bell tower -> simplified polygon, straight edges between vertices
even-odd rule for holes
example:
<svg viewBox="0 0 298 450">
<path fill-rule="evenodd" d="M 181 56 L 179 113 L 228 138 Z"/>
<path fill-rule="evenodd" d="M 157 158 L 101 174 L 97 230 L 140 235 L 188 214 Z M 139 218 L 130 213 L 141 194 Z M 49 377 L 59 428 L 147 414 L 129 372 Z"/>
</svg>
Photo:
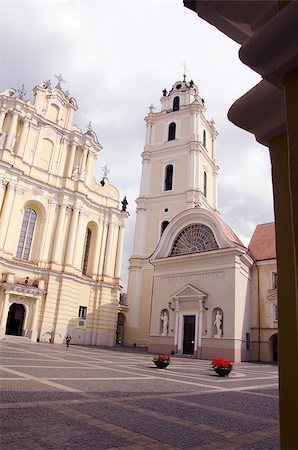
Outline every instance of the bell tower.
<svg viewBox="0 0 298 450">
<path fill-rule="evenodd" d="M 204 100 L 200 97 L 198 87 L 192 80 L 188 82 L 185 74 L 182 81 L 177 81 L 168 92 L 165 88 L 162 92 L 160 111 L 154 112 L 153 106 L 149 107 L 149 112 L 145 120 L 147 129 L 145 146 L 142 155 L 142 169 L 140 193 L 136 201 L 137 205 L 137 210 L 133 252 L 130 260 L 128 290 L 127 300 L 130 309 L 125 334 L 125 341 L 129 344 L 146 345 L 149 333 L 149 322 L 153 273 L 153 269 L 149 261 L 150 255 L 154 252 L 163 232 L 171 220 L 178 214 L 187 209 L 200 207 L 213 212 L 217 212 L 217 176 L 218 168 L 216 164 L 215 145 L 217 134 L 213 120 L 208 121 L 205 116 L 205 107 Z"/>
</svg>

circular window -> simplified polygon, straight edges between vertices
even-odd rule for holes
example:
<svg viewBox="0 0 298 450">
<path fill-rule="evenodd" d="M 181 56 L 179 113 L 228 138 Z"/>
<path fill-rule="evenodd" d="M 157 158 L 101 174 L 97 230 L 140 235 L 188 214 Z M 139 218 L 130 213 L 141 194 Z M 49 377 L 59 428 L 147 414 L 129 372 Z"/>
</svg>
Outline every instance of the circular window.
<svg viewBox="0 0 298 450">
<path fill-rule="evenodd" d="M 176 89 L 180 89 L 181 88 L 181 84 L 178 84 L 176 87 Z"/>
<path fill-rule="evenodd" d="M 164 212 L 168 212 L 168 208 L 166 208 L 165 207 Z"/>
</svg>

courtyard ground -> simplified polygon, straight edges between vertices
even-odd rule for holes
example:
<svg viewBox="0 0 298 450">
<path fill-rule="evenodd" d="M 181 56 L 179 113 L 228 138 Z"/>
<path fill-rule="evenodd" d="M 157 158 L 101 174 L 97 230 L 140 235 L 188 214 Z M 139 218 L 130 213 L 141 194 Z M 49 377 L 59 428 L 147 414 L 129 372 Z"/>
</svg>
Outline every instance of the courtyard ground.
<svg viewBox="0 0 298 450">
<path fill-rule="evenodd" d="M 11 338 L 0 341 L 1 361 L 0 377 L 1 395 L 1 428 L 0 447 L 4 450 L 66 450 L 113 449 L 130 450 L 155 449 L 199 449 L 260 450 L 279 449 L 278 404 L 278 373 L 276 365 L 245 363 L 236 364 L 235 368 L 228 378 L 220 378 L 211 370 L 209 361 L 174 357 L 166 370 L 157 369 L 152 362 L 152 355 L 132 350 L 110 349 L 94 347 L 72 346 L 68 349 L 60 344 L 31 343 L 23 338 Z"/>
</svg>

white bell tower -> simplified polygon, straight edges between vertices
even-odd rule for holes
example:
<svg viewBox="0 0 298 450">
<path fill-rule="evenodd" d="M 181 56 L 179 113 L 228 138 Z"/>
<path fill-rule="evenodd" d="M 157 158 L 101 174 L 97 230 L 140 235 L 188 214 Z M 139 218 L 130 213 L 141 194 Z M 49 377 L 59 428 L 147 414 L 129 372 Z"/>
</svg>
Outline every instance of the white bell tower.
<svg viewBox="0 0 298 450">
<path fill-rule="evenodd" d="M 218 170 L 215 157 L 215 143 L 217 135 L 213 120 L 208 121 L 204 115 L 205 111 L 204 101 L 199 95 L 198 88 L 193 81 L 187 82 L 185 74 L 182 81 L 177 81 L 169 92 L 164 88 L 161 100 L 161 111 L 153 112 L 154 108 L 150 106 L 149 113 L 145 119 L 147 128 L 146 141 L 142 155 L 142 170 L 140 194 L 137 200 L 137 210 L 133 252 L 130 261 L 128 289 L 128 298 L 129 311 L 125 334 L 125 341 L 129 344 L 146 345 L 149 334 L 149 319 L 150 313 L 153 270 L 148 258 L 154 251 L 166 226 L 176 215 L 187 209 L 200 207 L 216 213 L 217 207 L 217 174 Z"/>
</svg>

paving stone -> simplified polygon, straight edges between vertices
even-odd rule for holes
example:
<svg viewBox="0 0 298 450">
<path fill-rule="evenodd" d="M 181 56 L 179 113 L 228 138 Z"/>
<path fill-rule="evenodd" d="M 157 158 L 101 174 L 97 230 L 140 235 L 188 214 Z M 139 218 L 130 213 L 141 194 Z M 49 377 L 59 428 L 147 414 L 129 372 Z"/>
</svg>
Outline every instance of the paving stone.
<svg viewBox="0 0 298 450">
<path fill-rule="evenodd" d="M 105 450 L 140 450 L 144 449 L 169 450 L 183 449 L 276 450 L 280 448 L 277 437 L 278 427 L 278 390 L 271 385 L 277 384 L 277 367 L 273 365 L 246 363 L 237 364 L 230 378 L 222 380 L 210 370 L 210 362 L 174 357 L 166 371 L 156 369 L 152 362 L 152 355 L 138 350 L 72 346 L 67 350 L 65 346 L 26 342 L 16 342 L 0 341 L 0 348 L 2 367 L 0 371 L 0 386 L 1 396 L 0 447 L 6 450 Z"/>
<path fill-rule="evenodd" d="M 180 397 L 180 401 L 184 398 L 187 401 L 204 404 L 211 405 L 215 407 L 222 408 L 232 411 L 237 411 L 257 416 L 270 418 L 278 420 L 279 415 L 278 404 L 278 399 L 254 395 L 253 391 L 249 394 L 242 393 L 241 391 L 236 392 L 230 391 L 232 392 L 216 392 L 216 394 L 205 394 Z"/>
</svg>

